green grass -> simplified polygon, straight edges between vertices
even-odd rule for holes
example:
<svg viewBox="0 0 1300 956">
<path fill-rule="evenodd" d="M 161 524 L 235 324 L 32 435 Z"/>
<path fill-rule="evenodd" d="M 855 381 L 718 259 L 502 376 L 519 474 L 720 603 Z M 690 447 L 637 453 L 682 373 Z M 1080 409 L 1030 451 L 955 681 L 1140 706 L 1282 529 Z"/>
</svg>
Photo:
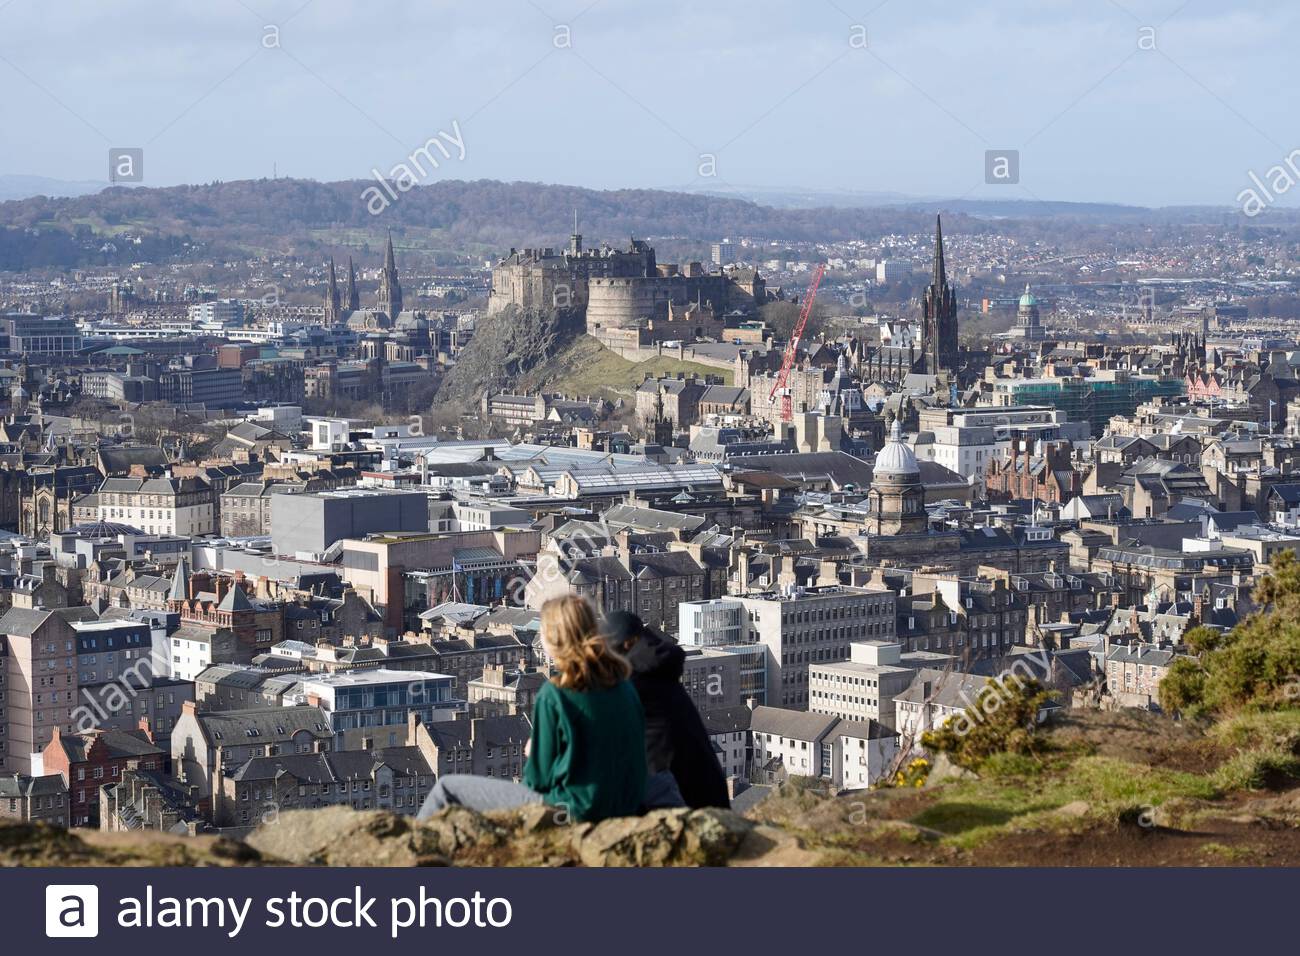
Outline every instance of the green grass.
<svg viewBox="0 0 1300 956">
<path fill-rule="evenodd" d="M 912 818 L 910 822 L 948 834 L 947 842 L 968 849 L 1011 828 L 1069 827 L 1078 821 L 1051 813 L 1067 804 L 1083 800 L 1089 805 L 1087 819 L 1115 822 L 1173 799 L 1215 799 L 1224 788 L 1219 780 L 1204 776 L 1139 765 L 1108 757 L 1086 756 L 1048 770 L 1039 763 L 1000 755 L 987 763 L 979 779 L 961 781 L 944 787 L 939 800 Z"/>
<path fill-rule="evenodd" d="M 1056 802 L 1053 798 L 1037 793 L 1035 788 L 993 779 L 983 779 L 957 781 L 944 787 L 940 800 L 912 818 L 909 822 L 953 836 L 974 836 L 978 838 L 997 830 L 1021 816 L 1055 808 L 1065 801 Z"/>
<path fill-rule="evenodd" d="M 1300 710 L 1275 711 L 1244 713 L 1218 721 L 1210 730 L 1211 735 L 1225 745 L 1241 747 L 1270 747 L 1294 751 L 1300 748 Z"/>
<path fill-rule="evenodd" d="M 1252 860 L 1254 855 L 1249 849 L 1242 847 L 1235 847 L 1216 842 L 1211 842 L 1203 845 L 1199 848 L 1199 852 L 1213 860 L 1225 862 L 1246 862 Z"/>
<path fill-rule="evenodd" d="M 1223 791 L 1264 789 L 1280 777 L 1300 778 L 1300 758 L 1288 750 L 1272 746 L 1262 746 L 1240 751 L 1223 763 L 1210 777 Z"/>
<path fill-rule="evenodd" d="M 1156 806 L 1172 798 L 1215 799 L 1221 792 L 1213 780 L 1200 775 L 1135 764 L 1107 757 L 1088 756 L 1078 759 L 1059 779 L 1052 781 L 1050 789 L 1059 806 L 1075 800 L 1083 800 L 1112 809 L 1135 805 Z"/>
<path fill-rule="evenodd" d="M 647 374 L 656 376 L 684 374 L 702 377 L 710 375 L 720 377 L 726 385 L 732 383 L 732 373 L 723 369 L 663 356 L 640 362 L 633 362 L 620 356 L 584 335 L 549 361 L 542 371 L 544 379 L 541 385 L 549 391 L 561 392 L 567 395 L 601 395 L 608 398 L 632 396 Z"/>
<path fill-rule="evenodd" d="M 1045 762 L 1027 755 L 1004 752 L 992 755 L 981 764 L 979 770 L 981 776 L 997 778 L 1023 778 L 1040 776 L 1046 768 Z"/>
</svg>

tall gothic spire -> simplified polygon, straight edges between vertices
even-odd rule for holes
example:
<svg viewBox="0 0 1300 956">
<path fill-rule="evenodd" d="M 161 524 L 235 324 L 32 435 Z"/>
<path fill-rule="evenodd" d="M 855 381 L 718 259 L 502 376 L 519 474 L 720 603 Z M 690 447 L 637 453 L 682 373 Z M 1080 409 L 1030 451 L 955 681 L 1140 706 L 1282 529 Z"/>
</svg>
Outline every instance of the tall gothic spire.
<svg viewBox="0 0 1300 956">
<path fill-rule="evenodd" d="M 348 280 L 346 293 L 347 309 L 349 314 L 360 310 L 360 302 L 359 293 L 356 281 L 356 275 L 352 257 L 350 256 L 348 262 Z"/>
<path fill-rule="evenodd" d="M 393 246 L 391 238 L 391 231 L 388 232 L 384 263 L 384 269 L 385 273 L 391 273 L 395 275 L 396 271 L 395 258 Z"/>
<path fill-rule="evenodd" d="M 941 223 L 941 217 L 936 216 L 936 224 L 932 282 L 925 292 L 922 304 L 923 318 L 923 336 L 922 347 L 924 370 L 927 374 L 936 375 L 944 371 L 955 371 L 958 355 L 957 312 L 956 298 L 947 280 Z"/>
<path fill-rule="evenodd" d="M 387 315 L 390 321 L 395 322 L 402 310 L 402 291 L 398 277 L 393 246 L 390 231 L 387 241 L 383 268 L 378 295 L 379 309 Z"/>
<path fill-rule="evenodd" d="M 336 277 L 335 262 L 331 256 L 328 267 L 328 280 L 325 301 L 325 308 L 324 325 L 330 327 L 339 323 L 341 299 Z"/>
<path fill-rule="evenodd" d="M 946 270 L 942 236 L 941 215 L 937 214 L 935 235 L 932 282 L 939 287 L 947 285 Z"/>
</svg>

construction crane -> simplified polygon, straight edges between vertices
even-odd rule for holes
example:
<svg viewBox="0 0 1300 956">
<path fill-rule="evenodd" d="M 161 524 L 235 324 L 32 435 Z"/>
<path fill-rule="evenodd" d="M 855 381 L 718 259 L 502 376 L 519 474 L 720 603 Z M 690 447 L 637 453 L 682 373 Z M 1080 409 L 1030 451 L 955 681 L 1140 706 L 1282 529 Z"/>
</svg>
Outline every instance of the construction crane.
<svg viewBox="0 0 1300 956">
<path fill-rule="evenodd" d="M 782 401 L 781 418 L 784 422 L 792 422 L 793 414 L 792 399 L 788 385 L 789 374 L 796 358 L 798 347 L 810 315 L 817 290 L 825 269 L 824 264 L 819 264 L 814 274 L 805 296 L 798 319 L 787 347 L 779 375 L 769 395 L 769 401 L 774 402 L 779 392 Z"/>
</svg>

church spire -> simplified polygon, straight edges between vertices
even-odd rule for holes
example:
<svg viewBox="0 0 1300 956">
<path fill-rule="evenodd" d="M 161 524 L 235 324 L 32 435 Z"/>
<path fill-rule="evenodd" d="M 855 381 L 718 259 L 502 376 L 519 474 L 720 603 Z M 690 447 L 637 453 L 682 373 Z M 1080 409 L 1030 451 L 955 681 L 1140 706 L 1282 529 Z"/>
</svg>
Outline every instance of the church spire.
<svg viewBox="0 0 1300 956">
<path fill-rule="evenodd" d="M 386 314 L 390 322 L 395 322 L 402 311 L 402 292 L 398 276 L 390 230 L 387 241 L 383 267 L 378 294 L 379 309 Z"/>
<path fill-rule="evenodd" d="M 324 326 L 331 327 L 339 323 L 341 301 L 337 280 L 334 260 L 331 256 L 328 266 L 328 279 L 325 300 L 325 309 Z"/>
<path fill-rule="evenodd" d="M 350 314 L 360 309 L 360 302 L 359 293 L 356 281 L 356 275 L 352 257 L 349 255 L 348 266 L 348 279 L 346 295 L 348 313 Z"/>
<path fill-rule="evenodd" d="M 923 300 L 922 350 L 926 373 L 932 375 L 954 371 L 958 358 L 957 304 L 955 296 L 947 280 L 941 221 L 941 217 L 936 215 L 936 224 L 932 282 L 925 292 Z"/>
<path fill-rule="evenodd" d="M 386 274 L 391 273 L 395 275 L 396 270 L 394 250 L 391 237 L 391 229 L 388 234 L 387 239 L 384 263 L 384 270 Z"/>
<path fill-rule="evenodd" d="M 934 285 L 941 288 L 947 284 L 942 234 L 941 215 L 936 214 L 936 222 L 933 267 L 933 275 L 932 280 Z"/>
</svg>

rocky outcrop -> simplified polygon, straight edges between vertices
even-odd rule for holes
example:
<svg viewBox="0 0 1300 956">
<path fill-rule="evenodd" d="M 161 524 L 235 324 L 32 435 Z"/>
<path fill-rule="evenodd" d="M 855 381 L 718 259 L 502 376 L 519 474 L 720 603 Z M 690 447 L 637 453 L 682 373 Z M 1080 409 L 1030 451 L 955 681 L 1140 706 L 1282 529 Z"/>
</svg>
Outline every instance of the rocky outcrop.
<svg viewBox="0 0 1300 956">
<path fill-rule="evenodd" d="M 564 866 L 618 867 L 639 866 L 724 866 L 729 864 L 762 865 L 767 854 L 797 849 L 793 838 L 772 828 L 762 827 L 732 812 L 714 809 L 654 811 L 641 817 L 615 818 L 595 824 L 568 824 L 558 820 L 554 808 L 535 806 L 517 810 L 481 814 L 462 808 L 450 808 L 423 823 L 381 811 L 354 811 L 344 808 L 284 813 L 273 823 L 262 826 L 248 838 L 248 845 L 266 858 L 302 865 L 347 866 L 351 865 Z"/>
<path fill-rule="evenodd" d="M 671 866 L 778 866 L 817 865 L 819 854 L 805 850 L 796 837 L 777 827 L 758 824 L 728 810 L 658 810 L 641 817 L 617 818 L 594 824 L 567 824 L 550 807 L 534 807 L 484 814 L 453 807 L 424 822 L 382 811 L 357 811 L 342 807 L 287 812 L 254 831 L 244 843 L 210 837 L 189 838 L 150 834 L 110 834 L 57 830 L 41 824 L 0 825 L 0 864 L 8 866 L 170 866 L 293 865 L 316 866 L 577 866 L 600 867 Z"/>
<path fill-rule="evenodd" d="M 150 832 L 110 833 L 85 830 L 68 831 L 41 823 L 0 823 L 0 866 L 11 867 L 100 866 L 219 866 L 274 865 L 275 861 L 265 859 L 249 845 L 218 837 L 179 837 Z"/>
<path fill-rule="evenodd" d="M 542 370 L 547 362 L 583 331 L 579 318 L 567 310 L 525 310 L 509 307 L 500 312 L 479 319 L 473 337 L 443 381 L 437 396 L 437 403 L 474 407 L 484 392 L 504 390 L 527 391 L 536 376 L 529 375 Z"/>
</svg>

